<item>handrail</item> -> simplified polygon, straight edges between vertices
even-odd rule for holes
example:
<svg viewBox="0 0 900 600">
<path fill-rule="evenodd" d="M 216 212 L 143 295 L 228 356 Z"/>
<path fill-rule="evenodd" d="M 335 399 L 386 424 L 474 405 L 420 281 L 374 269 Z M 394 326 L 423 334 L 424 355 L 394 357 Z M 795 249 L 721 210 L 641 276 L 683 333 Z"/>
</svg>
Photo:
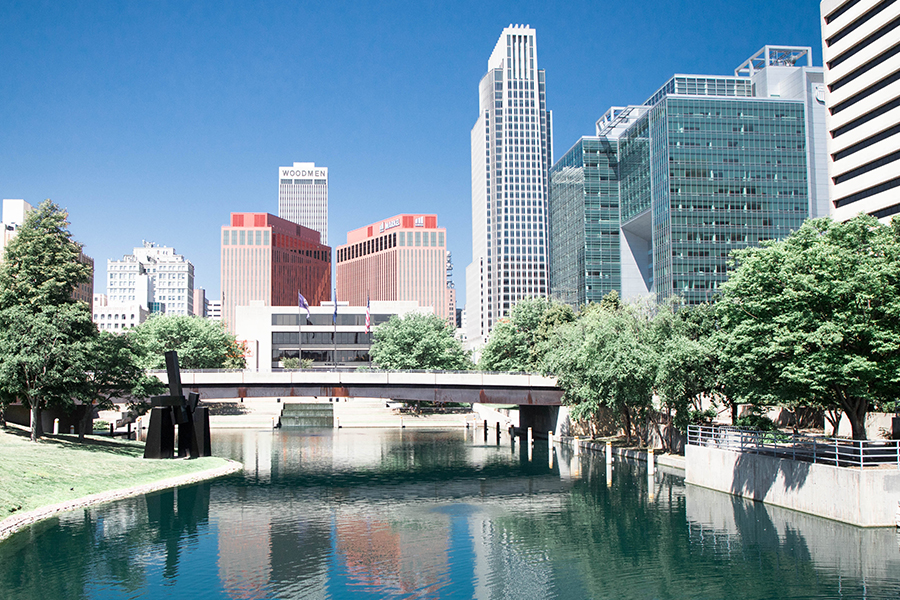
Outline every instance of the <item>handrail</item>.
<svg viewBox="0 0 900 600">
<path fill-rule="evenodd" d="M 827 438 L 785 433 L 778 431 L 762 431 L 730 426 L 715 426 L 689 425 L 687 445 L 711 447 L 734 452 L 756 454 L 848 468 L 882 467 L 886 465 L 896 465 L 900 470 L 900 440 L 854 440 L 842 438 Z"/>
</svg>

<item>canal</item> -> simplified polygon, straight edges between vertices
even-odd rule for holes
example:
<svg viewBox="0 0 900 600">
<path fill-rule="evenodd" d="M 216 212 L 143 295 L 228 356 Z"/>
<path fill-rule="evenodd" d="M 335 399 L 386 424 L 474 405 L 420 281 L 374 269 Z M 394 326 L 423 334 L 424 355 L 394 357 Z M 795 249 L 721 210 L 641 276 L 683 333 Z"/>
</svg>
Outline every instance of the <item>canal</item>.
<svg viewBox="0 0 900 600">
<path fill-rule="evenodd" d="M 660 468 L 650 477 L 643 463 L 617 458 L 609 469 L 602 454 L 575 455 L 565 446 L 550 452 L 540 440 L 531 451 L 523 445 L 485 443 L 480 433 L 465 430 L 330 430 L 213 431 L 214 453 L 244 462 L 244 472 L 235 476 L 68 513 L 23 530 L 0 544 L 0 598 L 39 600 L 165 598 L 207 599 L 308 598 L 638 598 L 900 598 L 900 537 L 895 529 L 862 529 L 685 485 L 680 472 Z"/>
</svg>

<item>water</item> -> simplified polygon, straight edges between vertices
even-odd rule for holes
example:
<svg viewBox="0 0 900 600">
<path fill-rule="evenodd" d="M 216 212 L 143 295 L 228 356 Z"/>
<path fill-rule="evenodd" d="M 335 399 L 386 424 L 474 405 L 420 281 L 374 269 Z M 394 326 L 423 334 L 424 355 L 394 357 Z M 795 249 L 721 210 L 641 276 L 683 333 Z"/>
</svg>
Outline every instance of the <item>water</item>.
<svg viewBox="0 0 900 600">
<path fill-rule="evenodd" d="M 685 485 L 681 477 L 662 468 L 649 478 L 643 463 L 617 459 L 609 471 L 602 455 L 574 456 L 564 447 L 549 455 L 545 443 L 537 442 L 530 456 L 523 444 L 496 446 L 470 431 L 344 430 L 257 432 L 213 432 L 213 452 L 245 463 L 244 473 L 219 480 L 68 513 L 26 529 L 0 544 L 0 599 L 231 598 L 650 598 L 900 598 L 900 539 L 894 529 L 861 529 Z"/>
</svg>

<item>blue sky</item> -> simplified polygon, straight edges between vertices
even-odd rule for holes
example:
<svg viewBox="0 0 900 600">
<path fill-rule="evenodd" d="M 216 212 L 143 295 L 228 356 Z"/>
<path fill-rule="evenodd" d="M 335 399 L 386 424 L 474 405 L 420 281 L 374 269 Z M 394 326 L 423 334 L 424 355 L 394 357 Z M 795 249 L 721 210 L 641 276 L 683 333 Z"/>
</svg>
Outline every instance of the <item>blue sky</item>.
<svg viewBox="0 0 900 600">
<path fill-rule="evenodd" d="M 277 167 L 304 160 L 330 167 L 330 241 L 333 247 L 345 242 L 347 231 L 401 212 L 435 213 L 447 232 L 459 295 L 465 297 L 464 269 L 471 259 L 470 132 L 477 116 L 477 86 L 501 29 L 514 22 L 536 27 L 539 66 L 546 70 L 548 107 L 554 112 L 554 158 L 559 158 L 580 136 L 593 134 L 595 121 L 609 106 L 643 102 L 674 73 L 727 74 L 766 43 L 813 46 L 814 64 L 821 65 L 818 2 L 726 1 L 410 2 L 101 2 L 50 2 L 3 0 L 0 9 L 0 196 L 37 203 L 48 197 L 69 210 L 74 235 L 96 261 L 95 290 L 105 291 L 106 259 L 121 257 L 146 240 L 173 247 L 195 264 L 195 284 L 219 297 L 219 232 L 233 210 L 277 213 Z"/>
</svg>

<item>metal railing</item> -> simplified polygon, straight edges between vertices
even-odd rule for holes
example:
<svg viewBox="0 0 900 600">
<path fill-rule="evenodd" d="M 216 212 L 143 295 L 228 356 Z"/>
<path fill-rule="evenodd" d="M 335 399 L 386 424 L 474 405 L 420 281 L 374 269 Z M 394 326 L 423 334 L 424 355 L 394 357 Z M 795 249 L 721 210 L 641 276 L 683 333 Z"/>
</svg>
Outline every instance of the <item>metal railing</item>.
<svg viewBox="0 0 900 600">
<path fill-rule="evenodd" d="M 728 426 L 712 426 L 690 425 L 688 429 L 688 445 L 711 447 L 741 453 L 748 453 L 841 467 L 862 469 L 872 467 L 895 466 L 900 470 L 900 440 L 855 440 L 840 438 L 824 438 L 772 431 L 760 431 Z"/>
</svg>

